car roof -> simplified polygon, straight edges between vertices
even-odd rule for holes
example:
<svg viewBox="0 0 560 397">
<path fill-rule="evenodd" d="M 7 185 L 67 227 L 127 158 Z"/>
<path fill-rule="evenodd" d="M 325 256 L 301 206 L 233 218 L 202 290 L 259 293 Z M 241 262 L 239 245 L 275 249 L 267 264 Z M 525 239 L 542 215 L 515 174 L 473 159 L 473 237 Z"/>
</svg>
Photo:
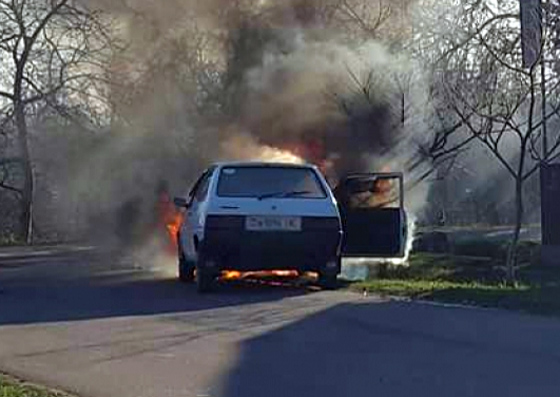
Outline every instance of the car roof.
<svg viewBox="0 0 560 397">
<path fill-rule="evenodd" d="M 231 167 L 270 167 L 274 168 L 275 167 L 294 168 L 313 169 L 317 168 L 313 164 L 305 163 L 300 164 L 296 163 L 282 162 L 276 162 L 254 161 L 228 161 L 226 162 L 220 162 L 214 163 L 214 167 L 220 168 Z"/>
</svg>

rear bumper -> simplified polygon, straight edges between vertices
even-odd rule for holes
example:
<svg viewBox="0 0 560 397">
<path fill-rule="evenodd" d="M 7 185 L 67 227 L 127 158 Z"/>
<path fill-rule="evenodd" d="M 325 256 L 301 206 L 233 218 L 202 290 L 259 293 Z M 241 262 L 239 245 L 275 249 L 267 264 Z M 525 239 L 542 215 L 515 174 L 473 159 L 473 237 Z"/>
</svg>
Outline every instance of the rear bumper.
<svg viewBox="0 0 560 397">
<path fill-rule="evenodd" d="M 336 218 L 326 222 L 317 222 L 304 218 L 302 230 L 298 232 L 253 232 L 244 230 L 244 218 L 240 217 L 236 219 L 229 218 L 226 222 L 212 221 L 207 224 L 204 241 L 202 245 L 207 260 L 213 262 L 217 270 L 237 270 L 242 271 L 281 270 L 316 271 L 324 270 L 330 261 L 329 271 L 336 274 L 340 273 L 340 251 L 342 236 L 340 224 Z"/>
</svg>

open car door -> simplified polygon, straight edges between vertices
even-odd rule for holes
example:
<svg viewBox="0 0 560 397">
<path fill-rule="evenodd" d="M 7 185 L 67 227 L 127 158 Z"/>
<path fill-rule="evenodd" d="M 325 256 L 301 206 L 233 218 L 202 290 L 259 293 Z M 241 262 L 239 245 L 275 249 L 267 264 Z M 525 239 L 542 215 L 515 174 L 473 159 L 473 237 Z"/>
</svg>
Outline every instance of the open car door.
<svg viewBox="0 0 560 397">
<path fill-rule="evenodd" d="M 334 190 L 341 215 L 344 233 L 343 248 L 343 256 L 348 257 L 373 258 L 403 258 L 405 253 L 407 234 L 407 221 L 404 206 L 404 186 L 402 173 L 373 173 L 369 174 L 352 174 L 341 180 L 339 184 Z"/>
</svg>

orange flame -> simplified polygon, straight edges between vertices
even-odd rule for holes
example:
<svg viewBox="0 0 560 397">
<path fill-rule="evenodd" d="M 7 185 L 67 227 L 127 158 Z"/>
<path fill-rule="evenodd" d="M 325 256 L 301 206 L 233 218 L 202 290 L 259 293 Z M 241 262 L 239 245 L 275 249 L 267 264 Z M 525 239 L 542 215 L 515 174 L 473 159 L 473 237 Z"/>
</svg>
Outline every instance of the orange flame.
<svg viewBox="0 0 560 397">
<path fill-rule="evenodd" d="M 168 193 L 164 192 L 160 194 L 158 204 L 159 221 L 158 230 L 162 230 L 165 234 L 168 242 L 167 249 L 170 254 L 174 254 L 177 250 L 178 246 L 177 235 L 184 219 L 184 214 L 175 208 Z"/>
<path fill-rule="evenodd" d="M 393 205 L 398 198 L 397 188 L 394 180 L 386 179 L 381 179 L 376 181 L 374 189 L 375 193 L 378 197 L 378 199 L 382 204 L 383 208 L 384 207 Z M 382 167 L 382 172 L 386 173 L 390 172 L 390 167 L 386 165 L 387 166 Z"/>
<path fill-rule="evenodd" d="M 242 273 L 238 271 L 225 271 L 224 273 L 223 271 L 222 278 L 225 280 L 236 280 L 242 278 Z"/>
<path fill-rule="evenodd" d="M 222 274 L 222 280 L 229 281 L 238 280 L 249 277 L 263 278 L 270 277 L 293 278 L 299 277 L 298 271 L 290 270 L 281 270 L 261 271 L 257 271 L 247 272 L 243 273 L 238 271 L 234 271 L 224 271 Z"/>
<path fill-rule="evenodd" d="M 180 229 L 181 225 L 183 221 L 183 213 L 176 211 L 175 215 L 170 216 L 169 222 L 166 224 L 166 228 L 171 246 L 173 249 L 174 253 L 178 247 L 177 235 Z"/>
</svg>

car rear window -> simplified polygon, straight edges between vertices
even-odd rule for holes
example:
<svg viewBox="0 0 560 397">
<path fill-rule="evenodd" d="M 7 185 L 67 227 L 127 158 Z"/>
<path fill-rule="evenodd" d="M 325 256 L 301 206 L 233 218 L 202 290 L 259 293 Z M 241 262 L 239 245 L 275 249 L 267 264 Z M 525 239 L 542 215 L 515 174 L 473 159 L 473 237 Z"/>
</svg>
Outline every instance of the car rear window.
<svg viewBox="0 0 560 397">
<path fill-rule="evenodd" d="M 232 166 L 230 167 L 224 167 L 221 171 L 218 183 L 217 192 L 218 196 L 223 197 L 265 197 L 269 195 L 276 197 L 303 198 L 322 199 L 327 197 L 325 190 L 315 172 L 311 169 L 306 168 L 284 167 L 262 167 Z"/>
</svg>

